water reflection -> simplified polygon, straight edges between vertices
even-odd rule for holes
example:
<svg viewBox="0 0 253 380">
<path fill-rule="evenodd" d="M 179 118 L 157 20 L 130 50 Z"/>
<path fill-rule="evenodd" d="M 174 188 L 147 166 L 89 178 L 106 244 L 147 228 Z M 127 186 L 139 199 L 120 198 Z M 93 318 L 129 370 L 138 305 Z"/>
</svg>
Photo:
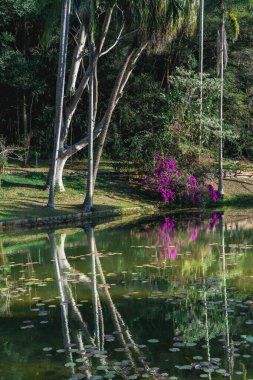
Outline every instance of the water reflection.
<svg viewBox="0 0 253 380">
<path fill-rule="evenodd" d="M 61 310 L 62 328 L 67 361 L 66 366 L 70 368 L 72 378 L 81 379 L 83 373 L 86 378 L 90 379 L 96 368 L 103 370 L 106 378 L 114 378 L 116 374 L 121 377 L 124 378 L 132 373 L 132 376 L 137 375 L 139 371 L 148 373 L 150 378 L 154 378 L 152 371 L 143 357 L 139 348 L 132 336 L 120 313 L 113 302 L 100 259 L 100 255 L 97 250 L 93 226 L 85 227 L 91 259 L 92 275 L 91 280 L 84 274 L 76 271 L 70 264 L 67 259 L 64 246 L 66 235 L 62 234 L 58 245 L 55 233 L 50 233 L 49 237 L 52 253 L 54 259 L 57 282 L 61 299 Z M 68 281 L 68 275 L 74 273 L 78 276 L 80 281 L 84 284 L 90 284 L 91 288 L 93 308 L 94 330 L 92 335 L 78 308 Z M 104 351 L 105 337 L 105 330 L 102 307 L 100 297 L 103 297 L 107 307 L 115 329 L 114 334 L 119 344 L 118 352 L 124 352 L 126 359 L 116 365 L 109 362 L 106 355 L 107 351 Z M 73 347 L 77 347 L 76 353 L 81 354 L 81 359 L 73 360 Z M 75 370 L 77 360 L 82 363 L 78 373 Z M 100 366 L 96 367 L 96 364 L 91 361 L 96 358 L 99 358 Z M 106 335 L 107 341 L 112 341 L 115 339 L 113 335 Z M 98 285 L 100 286 L 102 292 L 98 293 Z M 159 376 L 158 371 L 155 376 Z M 88 346 L 89 350 L 84 348 Z"/>
<path fill-rule="evenodd" d="M 0 331 L 6 342 L 17 342 L 0 354 L 1 363 L 10 363 L 10 359 L 19 348 L 17 331 L 21 328 L 34 344 L 22 351 L 22 363 L 31 363 L 18 368 L 18 358 L 8 379 L 36 378 L 53 380 L 85 378 L 95 380 L 114 378 L 141 379 L 185 379 L 208 378 L 212 380 L 224 378 L 250 380 L 253 376 L 253 369 L 250 363 L 253 340 L 252 327 L 253 323 L 252 312 L 252 256 L 253 238 L 249 221 L 238 226 L 226 223 L 223 215 L 216 213 L 206 219 L 199 215 L 192 215 L 183 219 L 170 218 L 160 221 L 149 220 L 143 224 L 120 229 L 104 230 L 95 229 L 90 225 L 84 229 L 49 232 L 47 244 L 46 236 L 29 241 L 29 248 L 21 240 L 15 248 L 3 239 L 0 254 L 1 265 L 0 314 L 4 319 Z M 37 360 L 42 360 L 40 370 L 36 369 Z M 3 371 L 5 380 L 8 372 L 5 365 Z M 51 372 L 44 371 L 47 366 Z"/>
</svg>

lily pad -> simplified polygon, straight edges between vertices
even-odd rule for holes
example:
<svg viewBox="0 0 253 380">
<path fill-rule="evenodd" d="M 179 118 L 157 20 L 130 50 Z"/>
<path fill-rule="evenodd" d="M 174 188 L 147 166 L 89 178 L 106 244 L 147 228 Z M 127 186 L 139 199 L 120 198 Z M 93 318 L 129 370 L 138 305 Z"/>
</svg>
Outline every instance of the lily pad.
<svg viewBox="0 0 253 380">
<path fill-rule="evenodd" d="M 72 368 L 73 368 L 77 365 L 73 362 L 67 362 L 66 364 L 65 362 L 65 367 Z"/>
</svg>

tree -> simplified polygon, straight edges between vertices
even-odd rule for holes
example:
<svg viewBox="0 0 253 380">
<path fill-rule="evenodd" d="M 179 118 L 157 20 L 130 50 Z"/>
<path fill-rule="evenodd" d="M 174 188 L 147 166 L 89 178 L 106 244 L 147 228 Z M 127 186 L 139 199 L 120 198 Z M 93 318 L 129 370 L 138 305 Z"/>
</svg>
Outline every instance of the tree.
<svg viewBox="0 0 253 380">
<path fill-rule="evenodd" d="M 253 4 L 252 0 L 248 0 L 244 1 L 240 0 L 218 0 L 218 11 L 220 14 L 220 21 L 217 32 L 217 68 L 218 76 L 220 79 L 220 124 L 219 147 L 219 179 L 218 190 L 222 196 L 224 196 L 223 183 L 223 146 L 224 142 L 223 131 L 223 126 L 224 122 L 223 117 L 224 89 L 224 70 L 226 69 L 228 61 L 228 46 L 226 26 L 226 22 L 228 22 L 232 25 L 233 29 L 233 35 L 232 39 L 234 43 L 238 38 L 240 29 L 238 19 L 238 12 L 243 9 L 248 5 L 252 5 Z"/>
<path fill-rule="evenodd" d="M 94 127 L 93 131 L 94 139 L 98 139 L 94 161 L 93 180 L 87 179 L 94 187 L 106 137 L 113 113 L 122 95 L 137 61 L 144 50 L 155 51 L 161 50 L 176 34 L 183 24 L 187 24 L 189 31 L 192 31 L 196 21 L 197 1 L 182 0 L 180 4 L 176 1 L 159 0 L 159 2 L 150 1 L 146 2 L 141 1 L 123 0 L 119 5 L 116 1 L 96 2 L 96 8 L 93 16 L 94 20 L 94 50 L 93 67 L 94 73 L 98 72 L 100 60 L 121 43 L 118 60 L 113 62 L 113 71 L 118 71 L 109 95 L 107 104 L 101 105 L 98 113 L 99 100 L 98 95 L 98 81 L 95 74 L 94 97 L 94 115 L 93 119 Z M 57 169 L 57 176 L 56 181 L 61 191 L 65 190 L 62 181 L 62 174 L 65 163 L 70 157 L 88 145 L 89 141 L 88 137 L 83 138 L 74 144 L 68 145 L 68 139 L 70 124 L 78 104 L 82 97 L 84 91 L 88 86 L 90 71 L 89 65 L 83 70 L 81 63 L 83 57 L 82 52 L 91 39 L 89 25 L 90 21 L 90 2 L 84 4 L 80 2 L 77 12 L 80 25 L 77 38 L 78 44 L 72 59 L 72 68 L 70 72 L 69 82 L 72 86 L 67 86 L 66 101 L 64 107 L 64 118 L 61 126 L 60 145 Z M 110 47 L 105 47 L 105 43 L 111 43 Z M 116 26 L 121 19 L 120 27 Z M 89 179 L 92 171 L 89 171 Z M 99 114 L 100 119 L 96 120 Z"/>
<path fill-rule="evenodd" d="M 201 154 L 202 146 L 202 129 L 203 109 L 203 76 L 204 70 L 203 66 L 204 60 L 204 16 L 205 0 L 200 0 L 200 61 L 199 65 L 200 75 L 200 125 L 199 130 L 200 128 L 199 135 L 199 148 Z"/>
<path fill-rule="evenodd" d="M 56 97 L 56 115 L 55 119 L 54 140 L 54 147 L 52 163 L 51 169 L 50 184 L 49 196 L 48 203 L 48 208 L 54 208 L 54 196 L 56 179 L 57 175 L 59 154 L 61 129 L 63 117 L 63 113 L 64 91 L 65 86 L 66 64 L 67 58 L 68 40 L 69 24 L 71 5 L 71 0 L 66 0 L 63 2 L 62 11 L 61 28 L 60 47 L 57 82 Z"/>
</svg>

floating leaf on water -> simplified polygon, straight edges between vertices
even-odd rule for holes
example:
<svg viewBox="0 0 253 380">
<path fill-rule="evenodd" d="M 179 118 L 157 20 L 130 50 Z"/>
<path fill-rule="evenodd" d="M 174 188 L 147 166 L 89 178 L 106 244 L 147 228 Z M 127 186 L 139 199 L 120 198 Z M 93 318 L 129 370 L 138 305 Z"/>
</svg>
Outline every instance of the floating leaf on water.
<svg viewBox="0 0 253 380">
<path fill-rule="evenodd" d="M 174 352 L 179 352 L 180 350 L 181 349 L 174 347 L 176 348 L 170 348 L 169 351 Z"/>
<path fill-rule="evenodd" d="M 244 358 L 250 358 L 252 356 L 248 354 L 245 354 L 241 356 Z"/>
<path fill-rule="evenodd" d="M 186 345 L 184 346 L 189 347 L 194 347 L 198 344 L 194 342 L 188 342 L 184 344 Z"/>
<path fill-rule="evenodd" d="M 77 365 L 73 362 L 67 362 L 66 364 L 65 362 L 65 367 L 72 368 L 73 368 Z"/>
<path fill-rule="evenodd" d="M 65 349 L 59 349 L 55 352 L 60 353 L 65 353 Z"/>
<path fill-rule="evenodd" d="M 101 365 L 99 366 L 98 366 L 95 368 L 99 371 L 106 371 L 108 368 L 108 366 L 104 365 L 105 366 Z"/>
<path fill-rule="evenodd" d="M 74 361 L 77 363 L 83 363 L 85 360 L 86 359 L 80 358 L 79 358 Z"/>
<path fill-rule="evenodd" d="M 207 374 L 201 374 L 200 377 L 203 378 L 208 378 L 210 376 Z"/>
<path fill-rule="evenodd" d="M 193 359 L 198 361 L 203 359 L 203 357 L 201 356 L 194 356 Z"/>
<path fill-rule="evenodd" d="M 213 373 L 214 371 L 214 369 L 212 368 L 204 368 L 204 372 L 209 373 Z M 217 368 L 217 367 L 216 366 L 216 368 Z"/>
<path fill-rule="evenodd" d="M 151 343 L 159 343 L 159 340 L 157 339 L 149 339 L 148 342 Z"/>
<path fill-rule="evenodd" d="M 115 372 L 111 372 L 107 373 L 105 376 L 104 374 L 104 378 L 108 379 L 112 379 L 115 378 Z"/>
<path fill-rule="evenodd" d="M 44 346 L 43 351 L 48 352 L 53 350 L 53 348 L 51 347 L 45 347 Z"/>
<path fill-rule="evenodd" d="M 128 376 L 128 379 L 130 380 L 134 380 L 138 379 L 138 375 L 134 374 L 135 375 Z"/>
<path fill-rule="evenodd" d="M 26 326 L 23 326 L 20 328 L 24 330 L 25 329 L 30 329 L 36 327 L 33 325 L 24 325 Z"/>
<path fill-rule="evenodd" d="M 235 374 L 239 375 L 243 375 L 243 372 L 240 371 L 236 371 Z"/>
<path fill-rule="evenodd" d="M 193 367 L 190 365 L 184 365 L 179 368 L 182 370 L 191 370 Z"/>
<path fill-rule="evenodd" d="M 225 374 L 226 372 L 226 370 L 224 369 L 216 369 L 215 372 L 221 374 Z"/>
</svg>

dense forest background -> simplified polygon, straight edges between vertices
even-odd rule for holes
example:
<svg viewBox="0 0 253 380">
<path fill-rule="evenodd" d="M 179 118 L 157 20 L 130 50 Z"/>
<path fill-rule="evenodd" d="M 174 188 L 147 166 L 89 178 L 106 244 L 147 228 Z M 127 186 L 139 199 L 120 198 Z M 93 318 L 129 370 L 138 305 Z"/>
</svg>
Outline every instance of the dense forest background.
<svg viewBox="0 0 253 380">
<path fill-rule="evenodd" d="M 138 62 L 121 99 L 114 113 L 105 149 L 104 156 L 115 161 L 134 161 L 143 164 L 154 151 L 171 152 L 177 157 L 197 155 L 199 144 L 198 133 L 199 121 L 199 37 L 198 28 L 191 38 L 183 28 L 179 34 L 162 53 L 144 53 Z M 19 0 L 2 0 L 0 4 L 0 84 L 1 88 L 0 107 L 0 134 L 6 138 L 8 144 L 13 144 L 25 147 L 29 159 L 34 159 L 36 151 L 42 159 L 50 159 L 52 154 L 55 110 L 55 99 L 60 27 L 60 10 L 52 6 L 51 1 Z M 237 159 L 253 159 L 253 115 L 252 108 L 253 86 L 253 35 L 252 31 L 253 13 L 246 7 L 240 9 L 238 16 L 240 27 L 239 39 L 233 41 L 232 26 L 228 25 L 229 59 L 225 75 L 224 111 L 225 135 L 225 156 Z M 217 30 L 219 23 L 219 17 L 213 9 L 211 0 L 206 5 L 204 48 L 204 63 L 205 77 L 204 82 L 203 151 L 209 157 L 217 157 L 218 147 L 219 111 L 219 84 L 217 79 Z M 120 57 L 124 49 L 120 45 L 105 57 L 98 74 L 100 91 L 99 103 L 101 111 L 111 89 L 107 85 L 114 76 L 119 66 Z M 88 117 L 87 94 L 84 94 L 72 121 L 70 139 L 76 141 L 87 134 Z M 75 35 L 77 26 L 73 17 L 70 32 L 69 61 L 75 47 Z M 79 158 L 87 155 L 87 151 L 82 151 L 74 157 Z M 83 60 L 89 60 L 85 52 Z"/>
</svg>

